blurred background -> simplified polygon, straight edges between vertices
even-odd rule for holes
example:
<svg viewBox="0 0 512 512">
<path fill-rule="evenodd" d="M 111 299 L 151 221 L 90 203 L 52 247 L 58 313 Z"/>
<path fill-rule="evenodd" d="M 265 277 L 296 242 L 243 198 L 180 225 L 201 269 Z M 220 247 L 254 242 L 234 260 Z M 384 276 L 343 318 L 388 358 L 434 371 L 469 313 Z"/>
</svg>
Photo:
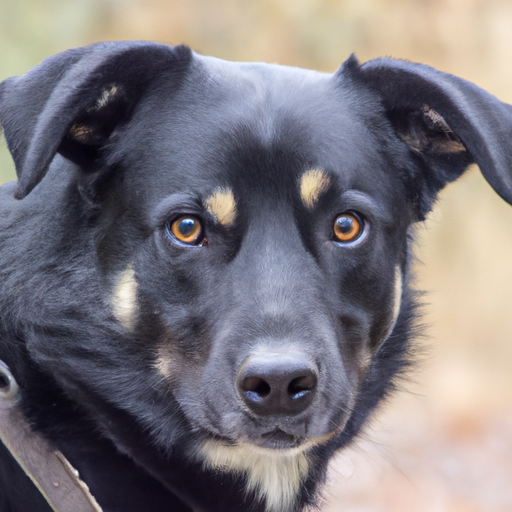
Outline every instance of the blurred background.
<svg viewBox="0 0 512 512">
<path fill-rule="evenodd" d="M 496 196 L 475 168 L 455 184 L 446 188 L 429 220 L 418 229 L 417 287 L 428 291 L 425 308 L 425 355 L 402 392 L 382 407 L 357 443 L 333 461 L 322 512 L 511 512 L 512 500 L 512 208 Z M 256 60 L 333 71 L 354 51 L 361 61 L 384 55 L 420 61 L 474 82 L 512 104 L 512 2 L 508 0 L 31 0 L 0 0 L 0 78 L 21 74 L 47 56 L 71 47 L 109 39 L 149 39 L 171 44 L 186 43 L 198 52 L 232 60 Z M 14 180 L 14 171 L 3 140 L 0 144 L 0 181 Z"/>
</svg>

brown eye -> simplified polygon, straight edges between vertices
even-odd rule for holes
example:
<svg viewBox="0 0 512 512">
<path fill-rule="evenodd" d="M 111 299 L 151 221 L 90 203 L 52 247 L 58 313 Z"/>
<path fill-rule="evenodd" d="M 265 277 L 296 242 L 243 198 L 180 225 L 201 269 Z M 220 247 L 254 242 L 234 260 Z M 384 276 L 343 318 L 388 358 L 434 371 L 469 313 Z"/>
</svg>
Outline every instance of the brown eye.
<svg viewBox="0 0 512 512">
<path fill-rule="evenodd" d="M 174 238 L 183 243 L 190 245 L 197 245 L 204 240 L 202 223 L 194 216 L 183 216 L 168 225 L 167 230 Z"/>
<path fill-rule="evenodd" d="M 350 212 L 345 212 L 336 217 L 334 224 L 334 239 L 339 242 L 346 243 L 355 241 L 359 238 L 363 231 L 364 224 L 362 219 L 358 214 Z"/>
</svg>

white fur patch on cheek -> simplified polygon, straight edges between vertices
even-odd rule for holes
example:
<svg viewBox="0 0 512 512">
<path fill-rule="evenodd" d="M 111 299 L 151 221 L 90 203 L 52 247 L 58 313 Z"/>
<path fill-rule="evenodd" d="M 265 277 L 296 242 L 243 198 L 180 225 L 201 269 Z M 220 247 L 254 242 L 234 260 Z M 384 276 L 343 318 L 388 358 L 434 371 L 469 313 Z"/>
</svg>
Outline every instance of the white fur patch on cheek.
<svg viewBox="0 0 512 512">
<path fill-rule="evenodd" d="M 117 280 L 112 298 L 112 305 L 114 314 L 116 318 L 126 330 L 132 330 L 135 324 L 137 305 L 136 299 L 137 291 L 137 284 L 134 271 L 130 264 Z"/>
<path fill-rule="evenodd" d="M 400 311 L 402 295 L 402 290 L 403 282 L 402 273 L 398 264 L 395 268 L 395 275 L 393 296 L 392 300 L 393 304 L 389 325 L 386 336 L 383 339 L 383 341 L 388 338 L 391 334 L 394 328 Z"/>
<path fill-rule="evenodd" d="M 171 382 L 176 374 L 177 374 L 179 369 L 178 367 L 179 363 L 178 362 L 171 352 L 168 347 L 160 347 L 157 352 L 157 356 L 153 365 L 153 366 L 157 371 L 164 381 Z"/>
<path fill-rule="evenodd" d="M 393 327 L 399 314 L 400 309 L 401 305 L 402 293 L 403 282 L 402 273 L 398 264 L 395 268 L 395 277 L 394 296 L 393 301 L 394 299 L 393 314 Z"/>
<path fill-rule="evenodd" d="M 243 473 L 246 477 L 247 491 L 254 491 L 259 498 L 265 500 L 267 512 L 290 512 L 294 511 L 300 487 L 308 475 L 310 463 L 306 453 L 302 449 L 280 450 L 265 449 L 246 444 L 227 445 L 218 441 L 208 440 L 199 447 L 197 454 L 198 458 L 203 461 L 205 467 L 224 472 Z"/>
</svg>

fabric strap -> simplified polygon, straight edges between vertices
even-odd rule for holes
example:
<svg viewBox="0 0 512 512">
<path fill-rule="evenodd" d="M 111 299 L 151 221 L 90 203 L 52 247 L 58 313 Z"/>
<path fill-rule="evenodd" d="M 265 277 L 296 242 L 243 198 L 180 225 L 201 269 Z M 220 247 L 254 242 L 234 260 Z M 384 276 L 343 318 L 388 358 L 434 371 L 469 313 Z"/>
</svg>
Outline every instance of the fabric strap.
<svg viewBox="0 0 512 512">
<path fill-rule="evenodd" d="M 77 470 L 73 468 L 62 453 L 53 449 L 45 439 L 33 431 L 17 405 L 8 406 L 0 402 L 0 439 L 55 512 L 102 512 L 102 510 L 90 492 L 88 487 L 80 478 Z"/>
</svg>

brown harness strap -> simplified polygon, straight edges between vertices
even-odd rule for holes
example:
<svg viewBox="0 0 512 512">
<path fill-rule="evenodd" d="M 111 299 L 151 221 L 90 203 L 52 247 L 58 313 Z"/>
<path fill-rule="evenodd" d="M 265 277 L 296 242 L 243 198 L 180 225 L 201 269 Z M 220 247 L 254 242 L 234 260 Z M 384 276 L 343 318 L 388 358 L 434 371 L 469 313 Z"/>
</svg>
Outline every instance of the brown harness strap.
<svg viewBox="0 0 512 512">
<path fill-rule="evenodd" d="M 33 432 L 24 416 L 16 405 L 17 399 L 17 385 L 7 367 L 0 360 L 0 376 L 5 386 L 0 387 L 0 439 L 55 512 L 103 512 L 86 485 L 80 478 L 78 473 L 61 453 L 52 448 L 48 442 L 38 434 Z"/>
</svg>

